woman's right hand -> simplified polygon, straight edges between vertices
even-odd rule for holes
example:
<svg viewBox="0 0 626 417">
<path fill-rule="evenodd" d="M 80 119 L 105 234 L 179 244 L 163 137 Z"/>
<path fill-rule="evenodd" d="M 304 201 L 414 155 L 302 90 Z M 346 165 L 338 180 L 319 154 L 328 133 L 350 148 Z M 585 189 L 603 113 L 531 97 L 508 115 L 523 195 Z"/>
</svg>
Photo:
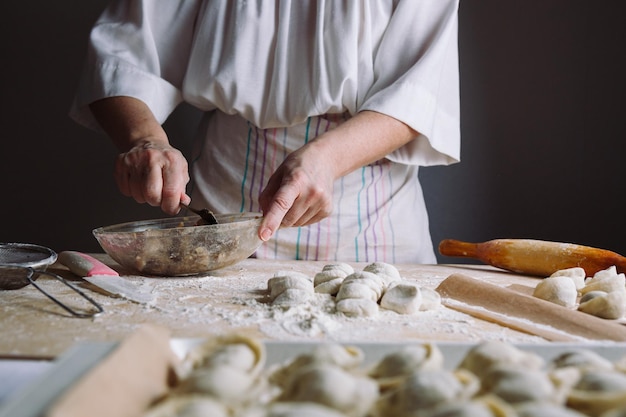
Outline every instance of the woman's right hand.
<svg viewBox="0 0 626 417">
<path fill-rule="evenodd" d="M 133 198 L 140 203 L 147 203 L 153 206 L 159 206 L 165 212 L 172 215 L 177 214 L 180 210 L 180 203 L 188 204 L 191 200 L 184 189 L 189 181 L 188 166 L 186 159 L 180 151 L 167 143 L 160 141 L 143 140 L 138 142 L 128 151 L 120 154 L 117 158 L 115 169 L 115 177 L 118 187 L 122 194 Z"/>
<path fill-rule="evenodd" d="M 105 98 L 94 102 L 88 105 L 96 119 L 122 153 L 118 156 L 115 168 L 115 178 L 119 189 L 124 195 L 132 197 L 138 202 L 160 207 L 164 212 L 173 215 L 180 211 L 180 203 L 188 204 L 191 200 L 184 190 L 189 181 L 188 164 L 181 152 L 170 145 L 166 133 L 146 104 L 135 98 L 123 96 Z"/>
</svg>

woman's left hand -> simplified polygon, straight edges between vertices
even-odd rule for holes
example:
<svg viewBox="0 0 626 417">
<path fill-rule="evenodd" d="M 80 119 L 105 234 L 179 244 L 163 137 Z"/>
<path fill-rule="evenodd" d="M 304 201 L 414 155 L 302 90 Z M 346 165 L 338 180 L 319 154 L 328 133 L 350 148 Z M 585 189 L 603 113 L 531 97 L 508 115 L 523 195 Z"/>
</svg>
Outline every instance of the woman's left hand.
<svg viewBox="0 0 626 417">
<path fill-rule="evenodd" d="M 330 215 L 332 208 L 333 184 L 335 179 L 335 173 L 333 168 L 322 152 L 313 141 L 290 154 L 283 162 L 270 178 L 259 199 L 264 216 L 259 232 L 260 239 L 267 241 L 276 231 L 281 226 L 305 226 L 317 222 Z"/>
<path fill-rule="evenodd" d="M 335 180 L 360 167 L 376 161 L 415 138 L 419 134 L 402 122 L 384 114 L 371 111 L 362 111 L 330 131 L 324 133 L 289 155 L 272 176 L 259 199 L 264 218 L 259 229 L 259 237 L 266 242 L 281 226 L 303 226 L 317 222 L 330 215 L 333 207 L 333 184 Z"/>
</svg>

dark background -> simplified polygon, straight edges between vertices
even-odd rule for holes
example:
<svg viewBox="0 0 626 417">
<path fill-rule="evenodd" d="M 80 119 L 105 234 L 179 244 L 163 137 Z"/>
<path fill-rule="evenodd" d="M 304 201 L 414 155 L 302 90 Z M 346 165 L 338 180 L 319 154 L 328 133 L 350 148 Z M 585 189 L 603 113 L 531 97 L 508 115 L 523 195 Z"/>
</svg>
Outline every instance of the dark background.
<svg viewBox="0 0 626 417">
<path fill-rule="evenodd" d="M 480 241 L 498 238 L 530 238 L 577 243 L 609 249 L 626 255 L 625 191 L 626 111 L 626 24 L 626 3 L 622 0 L 461 0 L 459 33 L 462 113 L 462 162 L 453 166 L 424 168 L 421 173 L 430 214 L 434 244 L 445 238 Z M 107 139 L 72 122 L 67 115 L 83 60 L 89 29 L 107 2 L 103 0 L 54 2 L 39 0 L 28 2 L 2 2 L 2 137 L 0 141 L 0 241 L 36 243 L 60 250 L 102 251 L 90 232 L 95 227 L 128 221 L 165 217 L 158 209 L 140 205 L 118 193 L 111 173 L 116 152 Z M 188 154 L 190 136 L 197 122 L 197 114 L 188 107 L 181 107 L 166 123 L 172 142 Z M 442 262 L 460 261 L 441 257 Z"/>
</svg>

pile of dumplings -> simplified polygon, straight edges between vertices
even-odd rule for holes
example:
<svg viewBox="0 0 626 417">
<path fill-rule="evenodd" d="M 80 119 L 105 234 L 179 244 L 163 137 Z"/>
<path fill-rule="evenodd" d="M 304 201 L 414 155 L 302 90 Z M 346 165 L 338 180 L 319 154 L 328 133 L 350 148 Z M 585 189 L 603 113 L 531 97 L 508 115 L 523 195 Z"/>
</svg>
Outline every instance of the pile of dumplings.
<svg viewBox="0 0 626 417">
<path fill-rule="evenodd" d="M 626 281 L 624 273 L 617 273 L 615 265 L 598 272 L 592 277 L 586 277 L 585 269 L 578 267 L 570 268 L 557 271 L 549 277 L 542 280 L 535 288 L 533 295 L 537 297 L 572 309 L 576 308 L 580 311 L 605 319 L 619 319 L 626 316 Z"/>
<path fill-rule="evenodd" d="M 352 266 L 346 263 L 337 263 L 327 264 L 313 278 L 295 271 L 278 271 L 267 283 L 272 305 L 286 307 L 297 306 L 308 301 L 316 294 L 324 294 L 334 297 L 337 311 L 349 316 L 371 317 L 378 315 L 380 307 L 401 314 L 413 314 L 419 311 L 434 310 L 441 305 L 441 297 L 437 292 L 429 288 L 422 287 L 403 279 L 395 266 L 381 262 L 374 262 L 365 266 L 362 271 L 355 271 Z"/>
<path fill-rule="evenodd" d="M 311 346 L 309 351 L 270 366 L 265 364 L 266 354 L 264 345 L 253 339 L 236 336 L 225 336 L 215 338 L 191 350 L 176 371 L 178 379 L 167 396 L 151 407 L 142 417 L 461 417 L 626 417 L 626 357 L 614 363 L 591 350 L 572 348 L 549 360 L 504 342 L 491 341 L 472 346 L 452 371 L 444 367 L 444 356 L 436 345 L 428 343 L 402 346 L 366 366 L 365 353 L 357 347 L 329 343 Z"/>
</svg>

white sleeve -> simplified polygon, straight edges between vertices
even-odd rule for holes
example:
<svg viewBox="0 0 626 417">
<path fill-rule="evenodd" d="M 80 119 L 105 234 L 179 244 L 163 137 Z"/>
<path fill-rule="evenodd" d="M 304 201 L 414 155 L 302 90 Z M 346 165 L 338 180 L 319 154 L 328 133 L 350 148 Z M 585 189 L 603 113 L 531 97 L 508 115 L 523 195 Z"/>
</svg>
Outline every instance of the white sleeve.
<svg viewBox="0 0 626 417">
<path fill-rule="evenodd" d="M 106 97 L 119 96 L 128 96 L 136 98 L 146 103 L 159 121 L 163 123 L 169 115 L 182 100 L 181 89 L 193 36 L 194 22 L 200 2 L 192 1 L 157 0 L 116 0 L 110 4 L 97 21 L 93 28 L 90 36 L 86 61 L 76 94 L 70 110 L 70 116 L 79 123 L 96 130 L 101 130 L 87 106 L 92 102 Z"/>
<path fill-rule="evenodd" d="M 458 0 L 439 0 L 425 1 L 405 0 L 399 2 L 374 57 L 374 82 L 357 110 L 372 110 L 391 116 L 407 124 L 420 134 L 413 141 L 389 155 L 388 159 L 401 163 L 419 165 L 449 164 L 460 161 L 460 112 L 458 50 Z"/>
</svg>

